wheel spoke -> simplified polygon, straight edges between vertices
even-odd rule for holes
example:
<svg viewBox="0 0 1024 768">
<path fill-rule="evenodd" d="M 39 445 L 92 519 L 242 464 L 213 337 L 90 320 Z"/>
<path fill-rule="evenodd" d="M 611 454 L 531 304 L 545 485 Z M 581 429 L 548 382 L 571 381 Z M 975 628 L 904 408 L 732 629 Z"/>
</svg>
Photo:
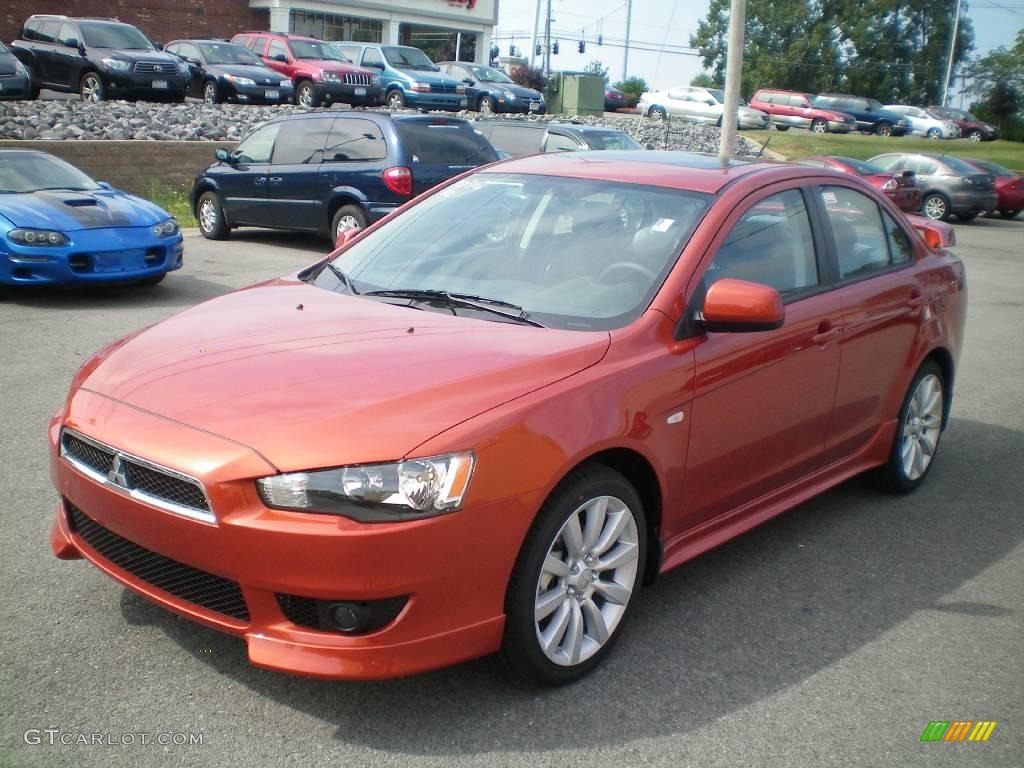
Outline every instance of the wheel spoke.
<svg viewBox="0 0 1024 768">
<path fill-rule="evenodd" d="M 587 633 L 600 644 L 604 644 L 609 639 L 609 632 L 603 616 L 600 609 L 592 599 L 586 599 L 582 605 L 582 613 L 586 620 Z"/>
<path fill-rule="evenodd" d="M 919 444 L 915 444 L 914 461 L 914 475 L 913 479 L 920 477 L 927 465 L 927 460 L 923 449 Z"/>
<path fill-rule="evenodd" d="M 621 510 L 608 517 L 612 518 L 606 522 L 605 529 L 600 537 L 593 547 L 594 554 L 598 556 L 603 555 L 617 541 L 631 518 L 629 514 L 626 510 Z"/>
<path fill-rule="evenodd" d="M 557 609 L 562 603 L 569 599 L 564 586 L 558 586 L 538 596 L 535 603 L 535 620 L 540 622 Z"/>
<path fill-rule="evenodd" d="M 583 543 L 583 538 L 578 514 L 572 514 L 563 527 L 562 532 L 562 538 L 565 543 L 568 555 L 574 560 L 580 559 L 584 556 Z"/>
<path fill-rule="evenodd" d="M 561 560 L 555 556 L 549 553 L 546 557 L 543 567 L 543 572 L 559 577 L 565 577 L 569 576 L 570 571 L 568 566 Z"/>
<path fill-rule="evenodd" d="M 584 624 L 581 607 L 576 600 L 570 600 L 570 614 L 568 626 L 565 636 L 565 650 L 571 664 L 579 663 L 581 654 L 584 634 Z"/>
<path fill-rule="evenodd" d="M 613 581 L 606 581 L 596 580 L 593 585 L 595 591 L 600 594 L 609 602 L 619 605 L 626 605 L 631 597 L 631 590 Z"/>
<path fill-rule="evenodd" d="M 637 544 L 626 542 L 620 542 L 607 556 L 600 558 L 593 569 L 601 572 L 618 568 L 637 559 L 638 557 L 638 548 Z"/>
<path fill-rule="evenodd" d="M 930 458 L 934 453 L 935 447 L 935 443 L 932 437 L 926 432 L 921 434 L 919 443 L 923 453 Z"/>
<path fill-rule="evenodd" d="M 601 497 L 586 508 L 587 517 L 583 537 L 582 548 L 584 552 L 588 552 L 594 547 L 605 524 L 608 507 L 608 497 Z"/>
<path fill-rule="evenodd" d="M 568 626 L 572 608 L 567 600 L 561 604 L 558 611 L 552 619 L 545 631 L 541 635 L 540 641 L 542 647 L 546 654 L 552 655 L 561 643 L 565 635 Z"/>
</svg>

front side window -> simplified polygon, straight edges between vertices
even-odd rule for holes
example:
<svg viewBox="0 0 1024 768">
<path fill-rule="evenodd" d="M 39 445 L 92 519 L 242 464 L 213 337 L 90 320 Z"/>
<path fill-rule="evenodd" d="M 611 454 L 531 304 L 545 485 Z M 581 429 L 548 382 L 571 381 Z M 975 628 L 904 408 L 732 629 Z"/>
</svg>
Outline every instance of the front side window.
<svg viewBox="0 0 1024 768">
<path fill-rule="evenodd" d="M 485 66 L 471 66 L 469 68 L 472 72 L 472 76 L 481 81 L 508 84 L 514 84 L 513 80 L 503 72 L 493 67 Z"/>
<path fill-rule="evenodd" d="M 493 145 L 512 156 L 518 156 L 537 153 L 541 151 L 543 132 L 540 128 L 499 125 L 493 127 L 489 137 Z"/>
<path fill-rule="evenodd" d="M 576 330 L 604 330 L 626 325 L 646 309 L 712 201 L 708 195 L 622 183 L 524 174 L 478 173 L 461 180 L 426 198 L 346 249 L 334 262 L 361 295 L 377 290 L 434 290 L 483 297 L 521 307 L 527 317 L 548 327 Z M 343 282 L 328 269 L 309 278 L 316 286 L 331 290 L 345 291 Z"/>
<path fill-rule="evenodd" d="M 288 57 L 286 49 L 283 43 L 277 40 L 271 40 L 267 54 L 267 56 L 272 59 L 288 61 Z"/>
<path fill-rule="evenodd" d="M 841 280 L 854 278 L 889 268 L 895 261 L 890 255 L 889 236 L 898 240 L 898 235 L 892 235 L 883 227 L 882 214 L 876 202 L 863 193 L 844 187 L 823 187 L 820 194 L 832 233 Z M 903 261 L 909 260 L 909 253 L 898 252 L 897 256 Z M 902 247 L 907 247 L 910 243 L 904 243 Z M 897 241 L 897 248 L 901 247 Z"/>
<path fill-rule="evenodd" d="M 589 130 L 583 133 L 583 139 L 590 148 L 597 150 L 643 150 L 644 147 L 627 134 L 618 131 L 604 130 Z"/>
<path fill-rule="evenodd" d="M 77 47 L 79 40 L 77 31 L 73 25 L 65 23 L 61 25 L 57 42 L 62 45 L 69 47 Z"/>
<path fill-rule="evenodd" d="M 577 141 L 570 137 L 558 134 L 549 133 L 546 140 L 544 150 L 546 152 L 554 152 L 575 151 L 581 149 Z"/>
<path fill-rule="evenodd" d="M 242 141 L 231 154 L 240 164 L 269 163 L 276 137 L 281 127 L 281 123 L 275 123 L 261 128 Z"/>
<path fill-rule="evenodd" d="M 379 51 L 372 48 L 368 48 L 363 52 L 362 65 L 383 68 L 384 66 L 384 61 Z"/>
<path fill-rule="evenodd" d="M 782 294 L 795 293 L 817 286 L 819 282 L 816 256 L 809 218 L 802 193 L 795 189 L 767 197 L 749 209 L 735 225 L 715 256 L 705 276 L 707 286 L 723 278 L 740 279 L 773 287 Z"/>
<path fill-rule="evenodd" d="M 320 162 L 329 131 L 333 121 L 329 118 L 316 118 L 285 121 L 282 125 L 273 149 L 272 161 L 273 165 L 300 165 Z"/>
</svg>

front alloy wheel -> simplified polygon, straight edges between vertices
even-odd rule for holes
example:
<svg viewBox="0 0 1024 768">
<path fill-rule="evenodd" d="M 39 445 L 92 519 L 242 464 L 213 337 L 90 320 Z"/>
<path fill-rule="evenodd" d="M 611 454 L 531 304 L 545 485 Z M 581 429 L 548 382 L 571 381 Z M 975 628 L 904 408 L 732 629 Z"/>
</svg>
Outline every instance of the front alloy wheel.
<svg viewBox="0 0 1024 768">
<path fill-rule="evenodd" d="M 387 107 L 390 109 L 401 109 L 405 107 L 406 103 L 403 94 L 399 90 L 394 90 L 388 94 L 386 100 Z"/>
<path fill-rule="evenodd" d="M 203 91 L 203 99 L 206 104 L 216 104 L 220 102 L 217 85 L 214 81 L 208 81 L 204 84 Z"/>
<path fill-rule="evenodd" d="M 226 238 L 229 230 L 224 218 L 223 210 L 220 203 L 219 197 L 216 192 L 211 190 L 205 192 L 200 196 L 196 206 L 196 216 L 201 234 L 207 239 L 218 240 Z"/>
<path fill-rule="evenodd" d="M 492 97 L 486 96 L 482 96 L 479 102 L 478 111 L 483 115 L 491 115 L 494 111 L 494 101 Z"/>
<path fill-rule="evenodd" d="M 812 121 L 810 128 L 811 131 L 818 134 L 823 134 L 828 132 L 828 122 L 823 119 L 817 118 Z"/>
<path fill-rule="evenodd" d="M 980 131 L 975 130 L 968 133 L 968 139 L 972 142 L 979 142 L 983 139 Z"/>
<path fill-rule="evenodd" d="M 934 220 L 945 220 L 949 218 L 949 207 L 947 201 L 943 196 L 937 194 L 933 194 L 926 197 L 922 204 L 922 211 L 925 216 Z"/>
<path fill-rule="evenodd" d="M 506 605 L 506 626 L 503 652 L 514 671 L 535 682 L 551 685 L 563 684 L 576 680 L 597 665 L 615 641 L 642 573 L 646 544 L 642 505 L 633 487 L 616 471 L 599 466 L 578 471 L 562 482 L 542 509 L 524 544 L 511 580 Z"/>
<path fill-rule="evenodd" d="M 80 84 L 80 94 L 82 101 L 91 102 L 99 102 L 104 100 L 105 96 L 104 86 L 101 78 L 97 73 L 91 72 L 82 77 Z"/>
<path fill-rule="evenodd" d="M 316 107 L 316 97 L 313 85 L 307 81 L 302 81 L 299 85 L 296 91 L 296 103 L 301 106 L 311 108 Z"/>
</svg>

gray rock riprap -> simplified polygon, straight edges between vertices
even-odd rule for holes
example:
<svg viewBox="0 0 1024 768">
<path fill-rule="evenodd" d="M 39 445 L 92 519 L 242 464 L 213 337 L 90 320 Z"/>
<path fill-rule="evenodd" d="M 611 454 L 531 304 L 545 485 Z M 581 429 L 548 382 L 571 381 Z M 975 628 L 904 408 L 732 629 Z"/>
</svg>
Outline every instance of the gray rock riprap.
<svg viewBox="0 0 1024 768">
<path fill-rule="evenodd" d="M 176 104 L 112 101 L 95 104 L 72 100 L 0 102 L 0 139 L 103 140 L 202 140 L 237 141 L 260 124 L 272 118 L 306 110 L 296 106 L 209 105 L 199 102 Z M 636 116 L 579 118 L 580 123 L 603 126 L 628 133 L 648 148 L 717 152 L 720 133 L 718 127 L 675 120 L 667 132 L 665 124 Z M 548 120 L 565 121 L 565 116 L 501 115 L 499 119 Z M 750 154 L 757 151 L 757 145 L 741 137 L 737 154 Z M 464 111 L 455 114 L 468 119 L 479 119 L 479 113 Z"/>
</svg>

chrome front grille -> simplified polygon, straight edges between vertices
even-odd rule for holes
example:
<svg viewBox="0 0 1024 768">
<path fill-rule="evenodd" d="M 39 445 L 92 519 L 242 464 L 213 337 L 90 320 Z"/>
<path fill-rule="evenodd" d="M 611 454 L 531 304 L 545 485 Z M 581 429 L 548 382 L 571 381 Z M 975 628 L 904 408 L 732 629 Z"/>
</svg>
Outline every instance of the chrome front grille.
<svg viewBox="0 0 1024 768">
<path fill-rule="evenodd" d="M 139 61 L 134 64 L 134 71 L 138 73 L 156 73 L 173 74 L 177 72 L 177 68 L 174 64 L 161 62 Z"/>
<path fill-rule="evenodd" d="M 372 85 L 372 80 L 373 76 L 367 74 L 355 73 L 347 73 L 345 76 L 344 82 L 349 85 L 364 86 L 368 86 Z"/>
<path fill-rule="evenodd" d="M 60 454 L 65 461 L 83 474 L 106 487 L 148 504 L 170 512 L 208 523 L 216 522 L 203 486 L 197 479 L 105 445 L 65 427 L 61 434 Z"/>
</svg>

